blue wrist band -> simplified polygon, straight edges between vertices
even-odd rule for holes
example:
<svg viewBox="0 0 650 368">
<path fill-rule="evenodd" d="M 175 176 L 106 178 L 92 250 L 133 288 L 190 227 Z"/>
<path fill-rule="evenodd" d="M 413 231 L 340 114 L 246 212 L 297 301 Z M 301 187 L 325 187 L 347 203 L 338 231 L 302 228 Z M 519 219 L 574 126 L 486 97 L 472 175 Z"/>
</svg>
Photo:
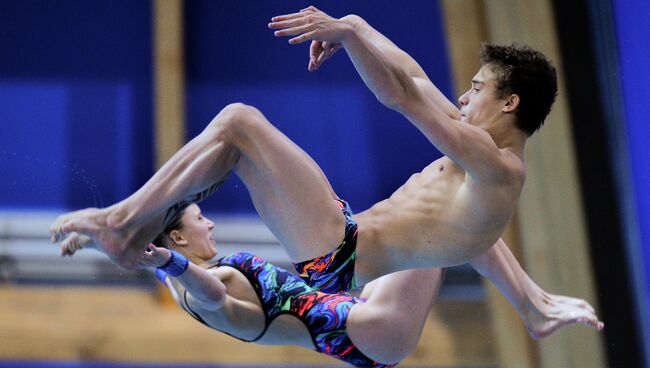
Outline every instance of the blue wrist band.
<svg viewBox="0 0 650 368">
<path fill-rule="evenodd" d="M 181 254 L 177 252 L 172 250 L 171 253 L 171 257 L 165 265 L 158 267 L 158 269 L 166 273 L 170 276 L 175 277 L 179 276 L 185 272 L 188 268 L 189 262 L 186 257 Z"/>
<path fill-rule="evenodd" d="M 163 283 L 165 282 L 165 278 L 168 276 L 166 272 L 160 269 L 156 269 L 155 272 L 155 274 L 158 280 Z"/>
</svg>

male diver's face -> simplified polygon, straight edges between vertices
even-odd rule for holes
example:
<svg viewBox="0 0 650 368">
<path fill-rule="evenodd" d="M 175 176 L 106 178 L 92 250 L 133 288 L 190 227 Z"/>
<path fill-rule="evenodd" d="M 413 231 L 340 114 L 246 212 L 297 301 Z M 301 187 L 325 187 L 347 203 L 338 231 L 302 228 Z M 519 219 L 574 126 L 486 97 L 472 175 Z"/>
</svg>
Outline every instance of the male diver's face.
<svg viewBox="0 0 650 368">
<path fill-rule="evenodd" d="M 212 231 L 215 225 L 208 218 L 204 217 L 198 205 L 193 204 L 185 209 L 182 219 L 183 228 L 178 231 L 187 241 L 187 246 L 189 251 L 197 257 L 206 261 L 217 255 L 216 242 L 213 237 Z"/>
<path fill-rule="evenodd" d="M 472 79 L 471 84 L 471 88 L 458 98 L 461 116 L 460 121 L 479 126 L 493 120 L 498 117 L 502 107 L 503 101 L 496 98 L 496 76 L 489 66 L 484 65 Z"/>
</svg>

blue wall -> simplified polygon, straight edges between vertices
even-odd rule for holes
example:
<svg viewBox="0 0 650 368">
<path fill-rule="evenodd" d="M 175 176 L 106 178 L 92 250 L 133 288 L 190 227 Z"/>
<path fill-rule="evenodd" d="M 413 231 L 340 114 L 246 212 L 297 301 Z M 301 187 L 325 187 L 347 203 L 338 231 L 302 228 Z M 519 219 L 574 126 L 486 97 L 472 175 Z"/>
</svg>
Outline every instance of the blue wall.
<svg viewBox="0 0 650 368">
<path fill-rule="evenodd" d="M 648 109 L 650 102 L 648 91 L 650 84 L 650 48 L 648 44 L 650 37 L 650 2 L 643 0 L 613 0 L 616 25 L 621 84 L 623 96 L 623 105 L 631 170 L 630 187 L 634 189 L 631 194 L 636 205 L 636 216 L 638 227 L 638 235 L 633 237 L 639 242 L 633 247 L 639 247 L 634 252 L 642 257 L 634 260 L 642 270 L 644 280 L 635 280 L 639 283 L 637 290 L 643 300 L 640 305 L 645 306 L 642 330 L 645 336 L 647 365 L 650 365 L 650 333 L 650 193 L 650 146 L 647 141 L 650 137 L 650 127 Z"/>
<path fill-rule="evenodd" d="M 294 12 L 312 4 L 337 17 L 352 13 L 360 15 L 415 58 L 439 87 L 452 98 L 440 10 L 436 1 L 410 1 L 406 7 L 402 2 L 376 1 L 333 2 L 329 1 L 254 2 L 246 1 L 229 2 L 205 1 L 186 1 L 187 89 L 188 137 L 196 135 L 223 106 L 231 102 L 240 101 L 257 106 L 268 119 L 316 160 L 329 178 L 338 195 L 349 200 L 356 211 L 361 210 L 388 196 L 413 173 L 420 170 L 440 155 L 427 140 L 401 116 L 381 106 L 363 84 L 345 53 L 340 52 L 315 73 L 307 72 L 308 44 L 289 45 L 286 38 L 275 38 L 266 25 L 272 16 Z M 252 206 L 246 197 L 244 185 L 233 179 L 204 207 L 234 211 L 252 211 Z"/>
<path fill-rule="evenodd" d="M 0 128 L 0 208 L 47 208 L 62 209 L 109 205 L 127 196 L 151 176 L 153 168 L 151 41 L 151 5 L 150 1 L 110 0 L 23 1 L 17 2 L 0 0 Z M 185 2 L 187 101 L 187 140 L 193 137 L 228 103 L 239 101 L 257 106 L 274 124 L 309 153 L 320 164 L 340 196 L 349 200 L 358 211 L 389 195 L 410 176 L 440 155 L 405 119 L 381 106 L 360 80 L 343 51 L 316 73 L 307 72 L 308 44 L 293 46 L 274 36 L 266 26 L 272 16 L 299 10 L 311 3 L 300 1 L 283 2 L 190 0 Z M 313 2 L 334 16 L 358 13 L 417 59 L 441 89 L 452 98 L 438 2 L 424 1 L 399 2 L 366 0 L 351 2 Z M 205 206 L 207 210 L 230 213 L 250 213 L 254 211 L 243 184 L 233 178 Z"/>
<path fill-rule="evenodd" d="M 108 205 L 128 195 L 149 177 L 152 169 L 151 26 L 150 3 L 146 1 L 114 0 L 90 1 L 30 1 L 0 1 L 0 138 L 0 208 L 73 208 Z"/>
</svg>

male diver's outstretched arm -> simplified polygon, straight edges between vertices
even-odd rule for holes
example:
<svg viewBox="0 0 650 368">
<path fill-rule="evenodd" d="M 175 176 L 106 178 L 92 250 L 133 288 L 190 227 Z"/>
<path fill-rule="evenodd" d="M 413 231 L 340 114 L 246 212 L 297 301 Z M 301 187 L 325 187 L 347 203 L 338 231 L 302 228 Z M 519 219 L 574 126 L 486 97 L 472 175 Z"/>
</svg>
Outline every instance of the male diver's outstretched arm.
<svg viewBox="0 0 650 368">
<path fill-rule="evenodd" d="M 521 163 L 510 155 L 505 154 L 497 146 L 490 134 L 477 126 L 459 123 L 460 114 L 453 111 L 440 95 L 431 95 L 432 85 L 428 78 L 409 62 L 404 53 L 396 52 L 396 48 L 387 47 L 387 42 L 377 42 L 378 37 L 374 30 L 358 16 L 352 15 L 337 20 L 312 6 L 296 13 L 273 17 L 269 27 L 276 30 L 274 35 L 294 37 L 288 41 L 295 44 L 311 40 L 339 44 L 344 47 L 359 74 L 364 82 L 382 104 L 402 114 L 422 132 L 436 148 L 459 165 L 474 178 L 483 181 L 498 181 L 511 180 L 517 177 Z M 318 50 L 312 50 L 312 56 L 318 54 Z M 423 88 L 424 84 L 430 88 Z"/>
<path fill-rule="evenodd" d="M 276 30 L 275 36 L 296 36 L 288 41 L 293 44 L 311 40 L 309 70 L 316 70 L 341 47 L 345 48 L 364 82 L 380 101 L 388 105 L 401 94 L 402 77 L 416 82 L 416 88 L 427 84 L 424 93 L 444 112 L 450 117 L 459 118 L 459 110 L 433 84 L 418 63 L 408 54 L 358 16 L 350 15 L 337 19 L 330 16 L 312 6 L 297 13 L 273 17 L 269 27 Z"/>
<path fill-rule="evenodd" d="M 515 308 L 524 322 L 530 335 L 536 339 L 550 335 L 556 330 L 564 326 L 577 323 L 581 323 L 600 330 L 604 327 L 604 323 L 599 321 L 592 306 L 584 300 L 565 296 L 554 295 L 546 292 L 536 284 L 522 268 L 503 240 L 499 239 L 488 251 L 470 261 L 470 265 L 493 283 Z"/>
<path fill-rule="evenodd" d="M 352 23 L 364 39 L 368 41 L 383 58 L 391 60 L 396 64 L 400 65 L 429 99 L 433 102 L 444 112 L 452 118 L 459 119 L 459 109 L 435 86 L 415 59 L 398 47 L 390 40 L 360 17 L 355 15 L 349 15 L 340 19 Z M 311 72 L 320 68 L 323 63 L 330 58 L 343 46 L 341 42 L 335 42 L 312 40 L 310 47 L 310 58 L 308 68 Z M 274 18 L 270 26 L 274 28 L 282 27 L 283 22 L 276 22 Z M 304 10 L 316 10 L 313 6 Z"/>
</svg>

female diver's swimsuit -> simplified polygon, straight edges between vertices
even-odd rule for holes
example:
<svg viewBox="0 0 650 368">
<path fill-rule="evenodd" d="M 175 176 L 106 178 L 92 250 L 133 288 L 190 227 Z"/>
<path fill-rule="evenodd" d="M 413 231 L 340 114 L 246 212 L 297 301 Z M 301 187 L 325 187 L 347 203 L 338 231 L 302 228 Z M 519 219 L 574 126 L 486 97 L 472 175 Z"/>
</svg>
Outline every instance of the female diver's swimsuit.
<svg viewBox="0 0 650 368">
<path fill-rule="evenodd" d="M 250 253 L 237 253 L 221 259 L 214 267 L 224 266 L 233 267 L 244 275 L 255 290 L 265 314 L 265 326 L 260 335 L 251 340 L 240 340 L 250 342 L 258 341 L 266 332 L 269 326 L 276 317 L 283 314 L 288 314 L 296 317 L 302 321 L 309 331 L 316 351 L 320 352 L 356 366 L 367 367 L 392 367 L 397 364 L 388 365 L 376 362 L 364 355 L 351 341 L 346 331 L 346 322 L 351 308 L 354 304 L 365 301 L 346 293 L 328 294 L 320 292 L 308 285 L 297 276 L 279 267 L 273 265 Z M 200 316 L 188 307 L 186 290 L 184 307 L 188 313 L 204 324 L 208 325 Z"/>
</svg>

